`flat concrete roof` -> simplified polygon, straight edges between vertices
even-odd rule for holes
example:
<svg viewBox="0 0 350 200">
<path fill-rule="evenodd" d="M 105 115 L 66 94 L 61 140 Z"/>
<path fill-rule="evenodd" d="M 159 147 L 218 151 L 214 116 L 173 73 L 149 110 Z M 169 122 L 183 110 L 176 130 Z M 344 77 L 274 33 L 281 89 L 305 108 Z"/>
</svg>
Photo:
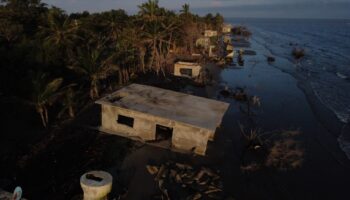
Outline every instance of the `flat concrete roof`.
<svg viewBox="0 0 350 200">
<path fill-rule="evenodd" d="M 182 65 L 190 67 L 202 66 L 198 63 L 194 62 L 190 62 L 178 61 L 180 62 L 176 62 L 175 65 Z"/>
<path fill-rule="evenodd" d="M 164 118 L 185 123 L 196 127 L 203 128 L 213 131 L 221 124 L 222 118 L 230 105 L 227 103 L 205 98 L 187 94 L 139 84 L 131 84 L 97 101 L 95 103 L 106 105 L 110 105 L 139 112 L 145 113 Z"/>
</svg>

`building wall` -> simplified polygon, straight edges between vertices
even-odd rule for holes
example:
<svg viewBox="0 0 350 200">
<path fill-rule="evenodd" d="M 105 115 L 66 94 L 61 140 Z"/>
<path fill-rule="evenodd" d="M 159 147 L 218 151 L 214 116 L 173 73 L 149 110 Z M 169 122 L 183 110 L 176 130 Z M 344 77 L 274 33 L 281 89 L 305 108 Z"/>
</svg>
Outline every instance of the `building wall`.
<svg viewBox="0 0 350 200">
<path fill-rule="evenodd" d="M 193 77 L 198 77 L 202 68 L 200 65 L 193 66 L 189 65 L 187 66 L 183 64 L 181 64 L 175 63 L 174 70 L 174 75 L 177 76 L 184 76 L 180 73 L 180 69 L 192 69 L 192 77 L 195 78 Z"/>
<path fill-rule="evenodd" d="M 231 31 L 231 27 L 227 26 L 226 28 L 226 26 L 224 27 L 223 28 L 222 32 L 225 33 L 230 33 Z"/>
<path fill-rule="evenodd" d="M 193 149 L 196 154 L 205 155 L 206 150 L 208 141 L 211 135 L 210 131 L 209 131 L 194 127 L 185 126 L 178 124 L 177 124 L 173 134 L 172 143 L 176 149 L 181 149 L 189 151 Z M 193 134 L 190 133 L 195 133 Z"/>
<path fill-rule="evenodd" d="M 156 125 L 158 124 L 164 126 L 173 128 L 172 143 L 175 148 L 183 150 L 194 150 L 194 152 L 201 155 L 205 155 L 208 140 L 214 136 L 214 132 L 209 130 L 191 126 L 186 124 L 151 115 L 113 106 L 114 105 L 102 105 L 102 129 L 108 130 L 108 132 L 112 132 L 118 135 L 129 137 L 138 137 L 146 141 L 155 140 L 156 136 Z M 128 125 L 119 124 L 117 121 L 118 115 L 121 115 L 134 118 L 134 124 L 133 128 L 126 126 Z"/>
</svg>

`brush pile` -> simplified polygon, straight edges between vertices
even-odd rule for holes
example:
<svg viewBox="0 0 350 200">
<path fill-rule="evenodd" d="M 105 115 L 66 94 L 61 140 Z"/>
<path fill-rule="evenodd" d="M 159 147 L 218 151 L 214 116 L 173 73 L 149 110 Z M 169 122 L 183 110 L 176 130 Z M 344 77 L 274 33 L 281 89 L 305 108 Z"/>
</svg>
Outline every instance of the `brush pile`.
<svg viewBox="0 0 350 200">
<path fill-rule="evenodd" d="M 155 166 L 147 165 L 146 167 L 149 173 L 154 176 L 156 181 L 159 188 L 159 193 L 154 196 L 154 199 L 189 199 L 193 200 L 202 199 L 224 199 L 223 189 L 223 185 L 219 175 L 211 169 L 202 167 L 203 168 L 196 169 L 188 165 L 178 163 L 168 162 L 159 166 Z"/>
<path fill-rule="evenodd" d="M 300 59 L 305 56 L 305 50 L 301 48 L 294 48 L 292 52 L 292 56 L 293 55 L 295 59 Z"/>
</svg>

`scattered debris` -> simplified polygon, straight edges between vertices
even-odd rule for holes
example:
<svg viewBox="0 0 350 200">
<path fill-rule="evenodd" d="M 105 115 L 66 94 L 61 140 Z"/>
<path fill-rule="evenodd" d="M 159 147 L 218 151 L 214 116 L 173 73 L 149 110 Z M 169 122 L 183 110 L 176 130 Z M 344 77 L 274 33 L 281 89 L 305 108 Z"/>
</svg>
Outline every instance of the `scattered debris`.
<svg viewBox="0 0 350 200">
<path fill-rule="evenodd" d="M 155 180 L 159 188 L 159 193 L 155 197 L 155 199 L 193 199 L 191 200 L 200 199 L 224 199 L 223 186 L 222 182 L 218 173 L 208 168 L 203 167 L 196 169 L 188 165 L 180 163 L 168 162 L 166 164 L 162 164 L 158 173 L 153 173 L 154 171 L 149 170 L 150 166 L 146 166 L 146 167 L 150 174 L 155 176 Z M 159 168 L 154 166 L 152 167 Z"/>
<path fill-rule="evenodd" d="M 267 61 L 270 62 L 275 62 L 275 57 L 271 56 L 267 56 Z"/>
<path fill-rule="evenodd" d="M 208 68 L 206 68 L 201 70 L 198 77 L 196 77 L 194 81 L 200 86 L 210 85 L 212 83 L 213 79 L 213 77 Z"/>
<path fill-rule="evenodd" d="M 345 75 L 339 72 L 336 73 L 336 74 L 339 78 L 343 79 L 347 79 L 348 77 Z"/>
<path fill-rule="evenodd" d="M 152 175 L 154 175 L 158 173 L 158 167 L 154 166 L 148 165 L 146 167 L 148 172 Z"/>
<path fill-rule="evenodd" d="M 257 106 L 260 107 L 261 105 L 260 97 L 256 96 L 252 96 L 251 98 L 250 96 L 250 101 L 253 106 Z"/>
<path fill-rule="evenodd" d="M 305 56 L 305 52 L 304 49 L 300 48 L 294 48 L 292 52 L 292 56 L 293 55 L 295 59 L 299 59 Z"/>
<path fill-rule="evenodd" d="M 244 62 L 243 57 L 240 53 L 237 58 L 237 63 L 238 61 L 239 66 L 244 66 Z"/>
<path fill-rule="evenodd" d="M 236 90 L 233 95 L 233 98 L 238 101 L 247 101 L 248 99 L 248 97 L 244 89 L 244 88 L 237 87 Z"/>
<path fill-rule="evenodd" d="M 256 55 L 257 53 L 255 51 L 251 50 L 244 50 L 243 53 L 243 55 Z"/>
<path fill-rule="evenodd" d="M 222 96 L 226 98 L 230 96 L 231 94 L 231 92 L 227 90 L 221 90 L 220 93 Z"/>
<path fill-rule="evenodd" d="M 241 48 L 247 48 L 251 47 L 251 45 L 249 41 L 245 41 L 244 40 L 240 41 L 233 41 L 232 43 L 234 47 Z"/>
<path fill-rule="evenodd" d="M 304 153 L 300 148 L 298 143 L 294 140 L 290 138 L 286 138 L 288 139 L 275 141 L 272 146 L 269 150 L 269 154 L 268 154 L 266 162 L 266 166 L 273 167 L 280 170 L 284 170 L 293 169 L 301 167 L 303 160 L 302 158 Z"/>
</svg>

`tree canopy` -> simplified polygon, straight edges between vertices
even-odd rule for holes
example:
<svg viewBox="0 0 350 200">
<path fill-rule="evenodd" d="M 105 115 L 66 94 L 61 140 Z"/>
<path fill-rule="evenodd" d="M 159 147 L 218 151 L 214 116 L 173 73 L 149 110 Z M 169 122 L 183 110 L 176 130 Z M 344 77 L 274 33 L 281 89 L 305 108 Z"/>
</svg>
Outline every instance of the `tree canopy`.
<svg viewBox="0 0 350 200">
<path fill-rule="evenodd" d="M 64 10 L 56 7 L 50 7 L 38 0 L 1 0 L 0 9 L 0 80 L 0 94 L 30 100 L 40 115 L 44 126 L 48 126 L 50 116 L 48 112 L 51 106 L 60 107 L 64 110 L 69 110 L 69 116 L 74 116 L 73 111 L 80 108 L 72 108 L 73 105 L 80 105 L 99 97 L 102 92 L 114 85 L 124 84 L 128 82 L 132 74 L 152 71 L 164 77 L 168 72 L 166 66 L 171 54 L 182 53 L 193 53 L 195 41 L 208 26 L 219 31 L 224 20 L 219 14 L 202 17 L 192 14 L 188 4 L 183 5 L 178 13 L 159 6 L 158 0 L 150 0 L 138 6 L 139 12 L 135 15 L 128 15 L 124 10 L 116 9 L 99 13 L 91 13 L 87 12 L 67 14 Z M 76 90 L 86 95 L 85 102 L 75 96 Z M 64 89 L 73 84 L 77 86 Z M 42 76 L 33 76 L 33 74 L 42 74 Z M 69 92 L 65 95 L 54 95 Z M 62 98 L 61 101 L 54 101 L 58 98 Z M 53 111 L 56 115 L 59 111 Z"/>
</svg>

